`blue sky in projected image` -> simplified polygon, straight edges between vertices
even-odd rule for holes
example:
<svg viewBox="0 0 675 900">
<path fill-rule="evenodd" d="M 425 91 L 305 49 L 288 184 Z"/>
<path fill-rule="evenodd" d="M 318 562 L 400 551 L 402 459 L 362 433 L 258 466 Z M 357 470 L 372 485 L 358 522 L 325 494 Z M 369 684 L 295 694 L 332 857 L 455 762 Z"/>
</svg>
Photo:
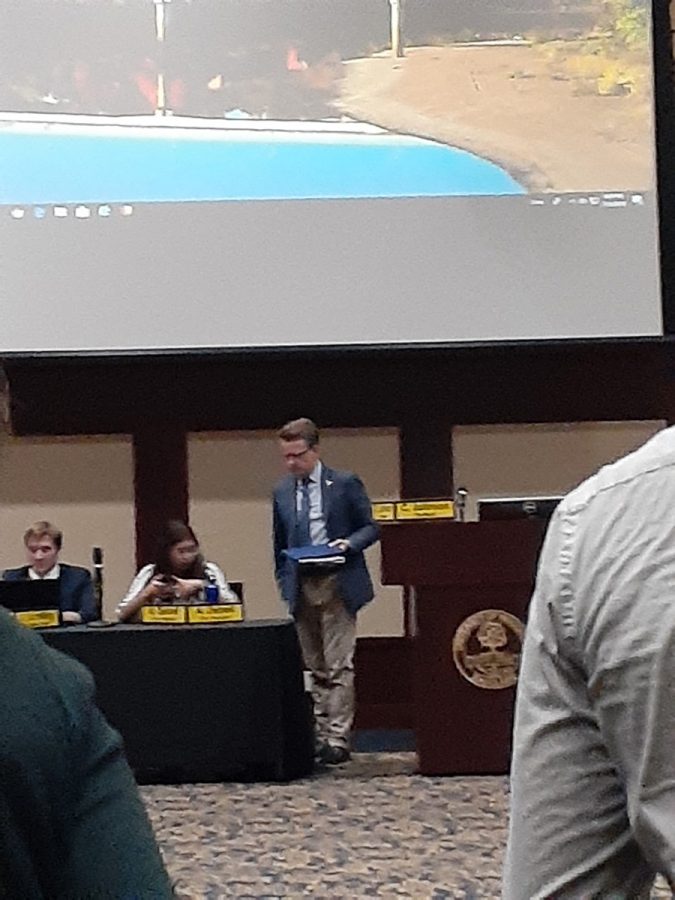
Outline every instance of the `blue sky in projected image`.
<svg viewBox="0 0 675 900">
<path fill-rule="evenodd" d="M 18 117 L 19 121 L 8 121 L 0 133 L 0 203 L 18 204 L 83 202 L 381 198 L 523 194 L 525 190 L 503 168 L 470 153 L 423 138 L 390 133 L 366 124 L 344 122 L 328 123 L 269 123 L 237 121 L 209 128 L 176 117 L 162 125 L 151 119 L 109 123 L 68 121 L 68 117 Z"/>
</svg>

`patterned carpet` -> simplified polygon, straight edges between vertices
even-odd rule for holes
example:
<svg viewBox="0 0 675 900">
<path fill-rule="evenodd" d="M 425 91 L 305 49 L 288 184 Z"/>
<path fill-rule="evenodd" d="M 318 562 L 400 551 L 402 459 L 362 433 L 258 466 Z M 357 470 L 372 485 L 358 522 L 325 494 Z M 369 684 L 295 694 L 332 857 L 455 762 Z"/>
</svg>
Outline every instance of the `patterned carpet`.
<svg viewBox="0 0 675 900">
<path fill-rule="evenodd" d="M 360 753 L 347 765 L 292 784 L 249 784 L 154 786 L 141 788 L 168 867 L 181 898 L 241 898 L 392 898 L 405 897 L 417 900 L 499 898 L 501 861 L 506 834 L 506 779 L 497 777 L 427 778 L 414 774 L 415 756 L 410 753 L 386 754 Z M 670 898 L 670 891 L 661 889 L 654 897 Z"/>
</svg>

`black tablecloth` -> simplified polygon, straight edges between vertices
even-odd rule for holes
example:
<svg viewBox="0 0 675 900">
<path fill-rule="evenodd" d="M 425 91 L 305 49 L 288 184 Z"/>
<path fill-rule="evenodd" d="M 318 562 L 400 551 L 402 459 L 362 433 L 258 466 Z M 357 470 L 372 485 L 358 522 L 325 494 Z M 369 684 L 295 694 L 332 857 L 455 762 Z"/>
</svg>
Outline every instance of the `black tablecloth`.
<svg viewBox="0 0 675 900">
<path fill-rule="evenodd" d="M 293 624 L 287 620 L 204 626 L 119 625 L 101 630 L 79 626 L 42 632 L 49 645 L 71 654 L 87 666 L 95 676 L 99 706 L 124 738 L 127 756 L 139 782 L 187 782 L 233 780 L 287 780 L 310 774 L 314 763 L 310 712 L 303 686 L 301 657 Z"/>
</svg>

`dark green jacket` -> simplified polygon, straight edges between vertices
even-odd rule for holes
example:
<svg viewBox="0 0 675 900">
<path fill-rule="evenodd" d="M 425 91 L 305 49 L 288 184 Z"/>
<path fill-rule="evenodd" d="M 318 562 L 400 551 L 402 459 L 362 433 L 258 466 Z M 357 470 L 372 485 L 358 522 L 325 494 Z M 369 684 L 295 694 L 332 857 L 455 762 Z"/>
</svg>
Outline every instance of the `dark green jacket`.
<svg viewBox="0 0 675 900">
<path fill-rule="evenodd" d="M 94 703 L 93 679 L 87 670 L 72 659 L 46 646 L 40 636 L 17 624 L 4 610 L 0 610 L 0 898 L 59 900 L 150 900 L 174 897 L 134 781 L 122 751 L 120 736 L 110 728 Z"/>
</svg>

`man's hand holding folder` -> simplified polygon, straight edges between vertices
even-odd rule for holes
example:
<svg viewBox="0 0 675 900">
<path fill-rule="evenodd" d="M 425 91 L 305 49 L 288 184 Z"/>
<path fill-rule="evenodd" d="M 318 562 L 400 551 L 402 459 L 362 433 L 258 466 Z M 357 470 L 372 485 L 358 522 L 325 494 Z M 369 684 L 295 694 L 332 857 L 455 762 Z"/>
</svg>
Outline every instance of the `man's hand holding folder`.
<svg viewBox="0 0 675 900">
<path fill-rule="evenodd" d="M 289 548 L 281 552 L 287 557 L 298 564 L 333 565 L 345 564 L 345 553 L 338 548 L 337 544 L 346 544 L 346 541 L 334 541 L 329 544 L 311 545 Z"/>
</svg>

